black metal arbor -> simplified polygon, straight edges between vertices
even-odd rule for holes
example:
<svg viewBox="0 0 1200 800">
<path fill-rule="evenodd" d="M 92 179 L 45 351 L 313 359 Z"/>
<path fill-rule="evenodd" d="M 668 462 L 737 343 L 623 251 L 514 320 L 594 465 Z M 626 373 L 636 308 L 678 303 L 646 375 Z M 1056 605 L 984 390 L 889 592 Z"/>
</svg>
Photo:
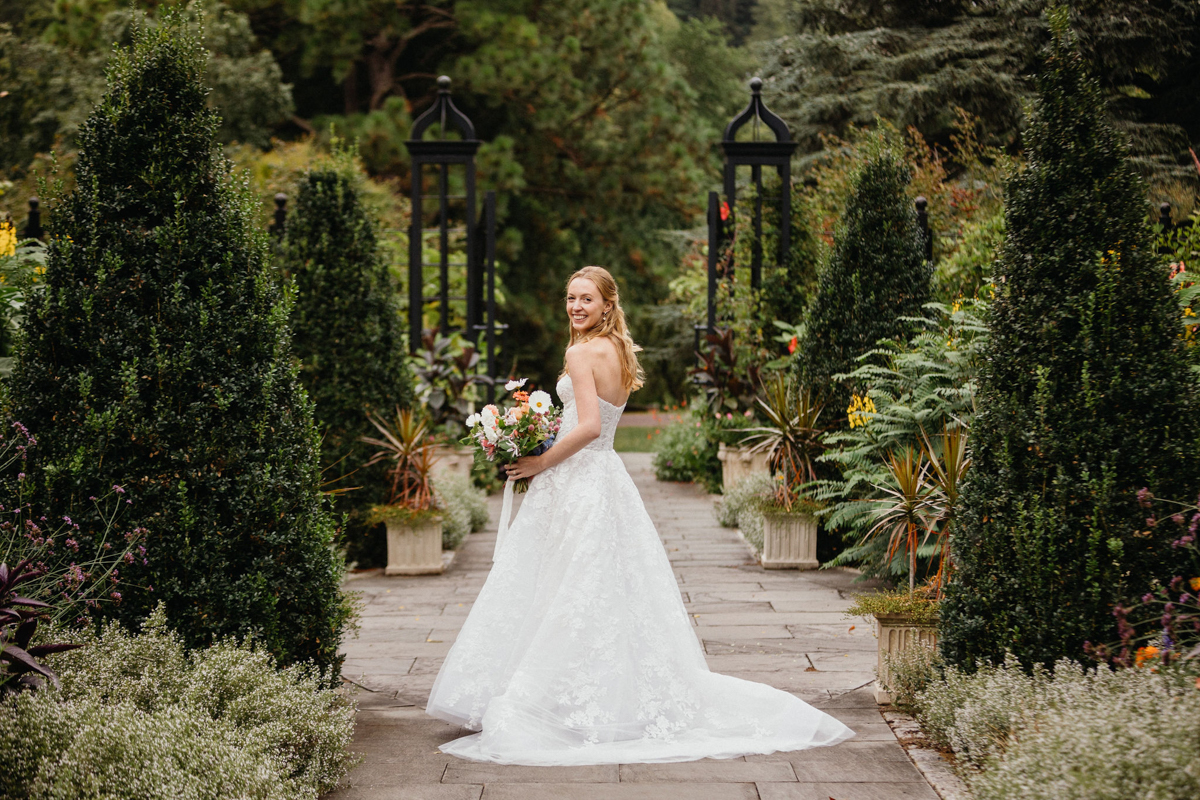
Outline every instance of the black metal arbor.
<svg viewBox="0 0 1200 800">
<path fill-rule="evenodd" d="M 784 258 L 790 249 L 791 225 L 791 158 L 799 143 L 792 140 L 786 123 L 766 107 L 761 96 L 762 80 L 756 76 L 750 80 L 751 100 L 747 107 L 728 123 L 721 144 L 725 156 L 724 177 L 724 191 L 731 216 L 736 204 L 738 167 L 751 167 L 751 181 L 756 190 L 753 217 L 751 286 L 756 289 L 761 285 L 763 264 L 762 223 L 763 167 L 775 167 L 781 180 L 780 203 L 779 258 Z M 709 230 L 707 332 L 713 334 L 716 324 L 716 291 L 721 247 L 726 235 L 721 214 L 721 202 L 718 192 L 710 192 L 708 202 L 708 224 Z M 754 137 L 749 141 L 737 141 L 738 131 L 752 121 Z M 760 124 L 774 134 L 774 141 L 759 139 Z"/>
<path fill-rule="evenodd" d="M 414 122 L 409 139 L 405 143 L 412 158 L 411 193 L 412 216 L 409 245 L 409 329 L 410 351 L 415 352 L 422 344 L 424 304 L 428 300 L 438 301 L 438 332 L 450 334 L 450 300 L 450 293 L 450 267 L 466 267 L 465 325 L 461 330 L 474 345 L 480 332 L 486 333 L 488 376 L 495 377 L 496 330 L 504 328 L 495 323 L 495 192 L 486 192 L 482 218 L 476 218 L 476 174 L 475 155 L 481 144 L 470 121 L 453 103 L 450 96 L 450 77 L 442 76 L 437 79 L 438 93 L 435 103 Z M 437 234 L 439 241 L 439 292 L 433 297 L 424 296 L 424 242 L 427 234 Z M 466 262 L 450 262 L 450 232 L 465 232 Z M 464 166 L 465 195 L 450 195 L 449 170 L 454 165 Z M 437 228 L 425 229 L 423 200 L 427 197 L 437 198 Z M 438 167 L 437 194 L 424 195 L 423 171 L 426 165 Z M 451 226 L 451 203 L 454 199 L 465 201 L 461 225 Z M 439 139 L 427 140 L 421 138 L 433 123 L 439 124 Z M 462 139 L 446 139 L 448 125 L 456 128 Z"/>
</svg>

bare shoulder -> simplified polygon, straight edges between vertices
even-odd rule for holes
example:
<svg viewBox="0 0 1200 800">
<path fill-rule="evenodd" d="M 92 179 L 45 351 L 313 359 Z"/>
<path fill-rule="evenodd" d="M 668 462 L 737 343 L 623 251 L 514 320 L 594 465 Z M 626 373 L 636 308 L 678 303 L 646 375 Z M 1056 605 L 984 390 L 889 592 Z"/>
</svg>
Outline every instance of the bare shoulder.
<svg viewBox="0 0 1200 800">
<path fill-rule="evenodd" d="M 569 367 L 576 365 L 586 365 L 594 367 L 615 360 L 618 356 L 615 344 L 606 336 L 600 336 L 584 342 L 575 343 L 566 350 L 566 360 Z"/>
</svg>

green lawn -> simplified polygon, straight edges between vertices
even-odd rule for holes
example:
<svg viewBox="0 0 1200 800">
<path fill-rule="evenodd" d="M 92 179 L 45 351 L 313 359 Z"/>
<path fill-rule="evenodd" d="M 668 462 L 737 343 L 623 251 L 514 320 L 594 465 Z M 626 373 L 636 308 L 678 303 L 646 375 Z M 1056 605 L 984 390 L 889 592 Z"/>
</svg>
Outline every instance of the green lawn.
<svg viewBox="0 0 1200 800">
<path fill-rule="evenodd" d="M 617 427 L 614 439 L 614 449 L 619 452 L 653 452 L 653 441 L 661 432 L 664 426 L 655 427 Z"/>
</svg>

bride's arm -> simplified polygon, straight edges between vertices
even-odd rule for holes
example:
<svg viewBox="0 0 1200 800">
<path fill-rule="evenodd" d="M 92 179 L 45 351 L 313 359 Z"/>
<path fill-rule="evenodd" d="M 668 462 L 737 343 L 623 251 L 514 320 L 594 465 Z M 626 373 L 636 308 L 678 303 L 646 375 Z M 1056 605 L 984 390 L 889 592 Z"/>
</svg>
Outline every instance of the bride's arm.
<svg viewBox="0 0 1200 800">
<path fill-rule="evenodd" d="M 530 477 L 562 462 L 599 437 L 601 430 L 601 423 L 598 397 L 593 371 L 595 356 L 589 347 L 577 345 L 569 349 L 566 354 L 566 363 L 571 379 L 578 419 L 577 425 L 562 438 L 556 439 L 552 447 L 541 455 L 524 457 L 506 467 L 508 476 L 512 478 Z"/>
</svg>

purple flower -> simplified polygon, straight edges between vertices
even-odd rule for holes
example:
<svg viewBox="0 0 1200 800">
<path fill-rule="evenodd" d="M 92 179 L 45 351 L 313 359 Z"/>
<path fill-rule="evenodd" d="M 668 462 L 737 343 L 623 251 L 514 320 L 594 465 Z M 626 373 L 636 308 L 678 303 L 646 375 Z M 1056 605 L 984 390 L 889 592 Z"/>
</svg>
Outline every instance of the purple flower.
<svg viewBox="0 0 1200 800">
<path fill-rule="evenodd" d="M 1185 517 L 1183 513 L 1177 513 L 1172 515 L 1171 519 L 1173 522 L 1181 527 L 1185 524 Z"/>
<path fill-rule="evenodd" d="M 1140 505 L 1145 508 L 1149 508 L 1154 498 L 1152 494 L 1148 488 L 1142 488 L 1136 493 L 1137 499 Z"/>
<path fill-rule="evenodd" d="M 18 478 L 22 480 L 25 479 L 26 475 L 23 471 L 18 474 Z"/>
<path fill-rule="evenodd" d="M 111 598 L 120 603 L 122 597 L 121 593 L 115 591 L 110 594 Z"/>
<path fill-rule="evenodd" d="M 1148 603 L 1152 602 L 1154 598 L 1151 593 L 1146 593 L 1142 598 L 1142 603 Z"/>
<path fill-rule="evenodd" d="M 113 485 L 113 491 L 119 494 L 124 494 L 125 490 L 121 487 L 118 485 Z"/>
</svg>

